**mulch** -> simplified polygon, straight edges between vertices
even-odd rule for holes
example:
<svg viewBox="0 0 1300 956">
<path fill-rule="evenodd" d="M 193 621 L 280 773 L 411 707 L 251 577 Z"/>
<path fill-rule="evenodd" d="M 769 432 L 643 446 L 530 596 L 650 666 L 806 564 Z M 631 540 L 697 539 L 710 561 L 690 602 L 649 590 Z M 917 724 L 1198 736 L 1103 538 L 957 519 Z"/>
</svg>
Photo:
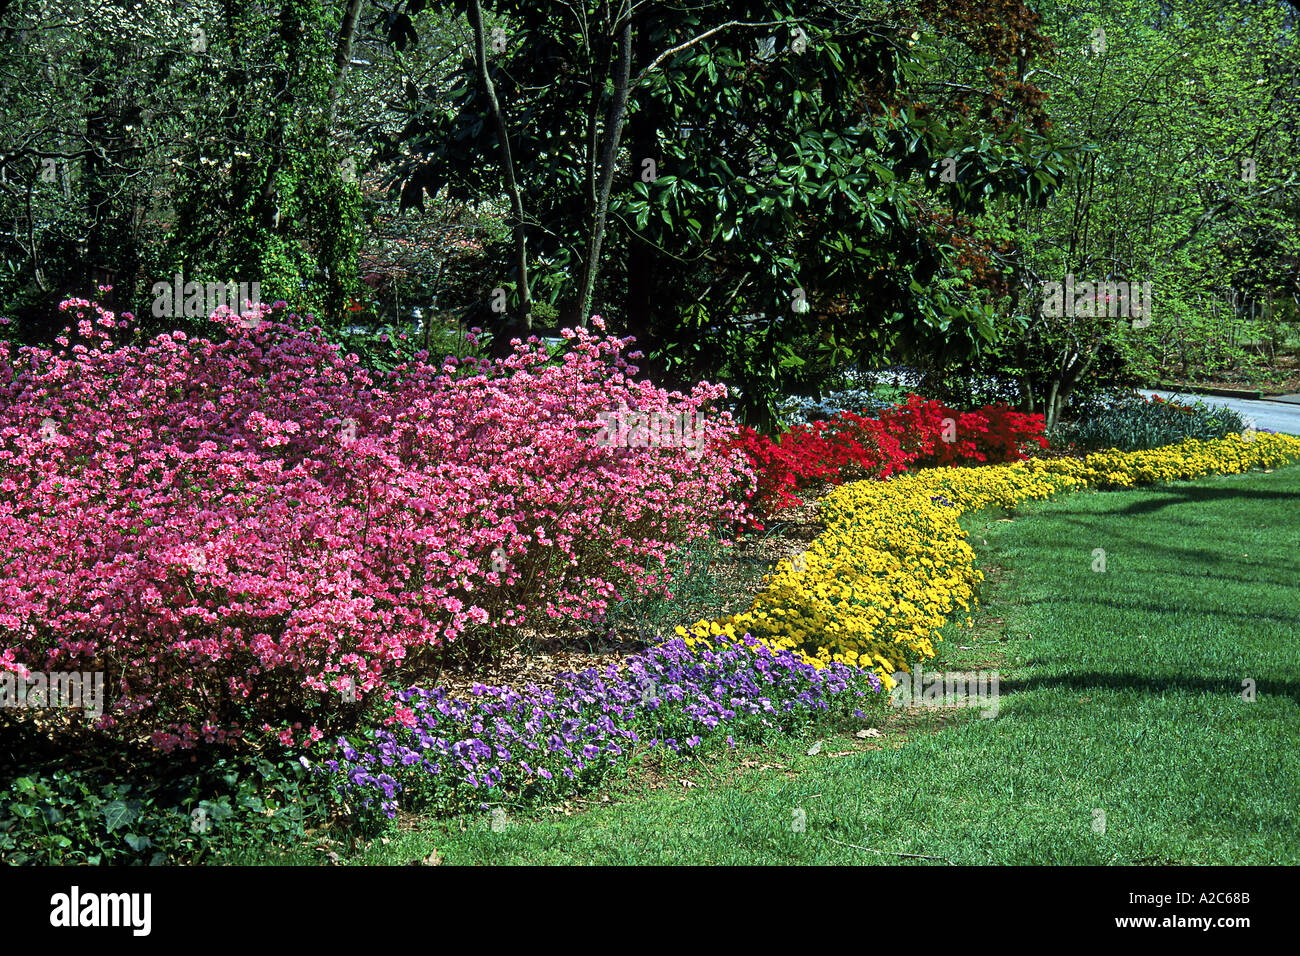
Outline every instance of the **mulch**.
<svg viewBox="0 0 1300 956">
<path fill-rule="evenodd" d="M 543 688 L 553 687 L 559 675 L 592 668 L 603 669 L 672 636 L 671 632 L 654 634 L 640 633 L 628 626 L 612 628 L 558 621 L 554 629 L 531 633 L 521 647 L 507 651 L 495 661 L 460 670 L 448 669 L 420 686 L 439 686 L 452 696 L 467 696 L 474 685 L 521 687 L 531 683 Z M 810 490 L 797 505 L 776 512 L 769 517 L 763 531 L 737 538 L 733 547 L 720 552 L 710 572 L 721 581 L 713 599 L 722 601 L 726 613 L 746 611 L 764 587 L 763 577 L 754 575 L 754 565 L 766 573 L 782 558 L 791 558 L 804 551 L 821 530 L 817 502 L 831 490 L 828 485 Z M 685 603 L 675 624 L 687 625 L 707 615 Z"/>
</svg>

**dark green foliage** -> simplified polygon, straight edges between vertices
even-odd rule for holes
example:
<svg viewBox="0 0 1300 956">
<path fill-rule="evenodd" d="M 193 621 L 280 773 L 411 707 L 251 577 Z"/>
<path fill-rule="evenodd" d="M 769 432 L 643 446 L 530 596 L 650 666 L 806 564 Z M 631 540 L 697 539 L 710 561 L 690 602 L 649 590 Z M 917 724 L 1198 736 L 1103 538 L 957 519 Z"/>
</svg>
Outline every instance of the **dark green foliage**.
<svg viewBox="0 0 1300 956">
<path fill-rule="evenodd" d="M 753 422 L 770 422 L 778 394 L 820 387 L 815 373 L 890 346 L 963 350 L 991 333 L 990 311 L 949 236 L 950 212 L 975 213 L 996 199 L 1040 205 L 1050 197 L 1064 160 L 1024 111 L 1014 124 L 982 123 L 967 111 L 939 108 L 925 88 L 936 65 L 934 49 L 910 40 L 914 24 L 901 13 L 770 0 L 740 3 L 701 2 L 679 7 L 641 5 L 633 14 L 632 84 L 592 310 L 639 339 L 649 375 L 675 384 L 720 377 L 739 386 L 742 412 Z M 484 6 L 503 26 L 487 67 L 506 118 L 516 176 L 524 187 L 527 246 L 536 297 L 558 304 L 565 323 L 580 320 L 577 283 L 588 256 L 593 189 L 614 95 L 611 8 L 586 3 L 587 40 L 572 28 L 572 12 L 559 5 L 493 0 Z M 501 192 L 500 144 L 475 62 L 463 58 L 449 93 L 432 92 L 416 116 L 380 153 L 400 164 L 393 189 L 404 205 L 419 206 L 445 189 L 452 200 L 490 199 Z M 508 244 L 496 249 L 501 288 L 518 280 Z M 941 177 L 939 161 L 952 158 L 955 178 Z M 991 54 L 976 41 L 975 59 Z"/>
<path fill-rule="evenodd" d="M 443 324 L 433 318 L 427 340 L 423 331 L 414 328 L 386 325 L 372 326 L 362 318 L 360 325 L 343 327 L 329 339 L 343 348 L 344 352 L 357 354 L 363 368 L 385 373 L 409 360 L 417 353 L 427 348 L 433 361 L 452 355 L 458 359 L 486 356 L 487 335 L 478 340 Z"/>
<path fill-rule="evenodd" d="M 126 755 L 101 748 L 94 751 L 41 753 L 39 745 L 8 726 L 0 751 L 6 762 L 0 781 L 0 863 L 12 865 L 153 865 L 219 862 L 224 854 L 253 844 L 266 850 L 301 846 L 309 828 L 325 824 L 331 810 L 326 792 L 305 766 L 286 755 L 237 756 L 208 752 L 197 755 Z"/>
<path fill-rule="evenodd" d="M 1244 431 L 1247 425 L 1240 414 L 1225 407 L 1211 407 L 1199 401 L 1192 405 L 1157 398 L 1147 399 L 1135 392 L 1112 392 L 1097 396 L 1076 410 L 1076 421 L 1059 426 L 1052 440 L 1053 444 L 1068 443 L 1086 451 L 1116 448 L 1125 451 L 1151 449 L 1192 439 L 1207 441 Z"/>
</svg>

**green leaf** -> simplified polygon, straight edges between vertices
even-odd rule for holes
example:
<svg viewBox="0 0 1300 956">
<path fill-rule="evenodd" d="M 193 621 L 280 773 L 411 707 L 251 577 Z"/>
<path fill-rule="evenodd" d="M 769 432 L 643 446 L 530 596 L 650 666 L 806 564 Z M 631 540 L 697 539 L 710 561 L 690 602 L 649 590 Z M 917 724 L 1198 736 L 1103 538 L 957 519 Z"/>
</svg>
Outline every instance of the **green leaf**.
<svg viewBox="0 0 1300 956">
<path fill-rule="evenodd" d="M 104 816 L 109 833 L 128 825 L 136 819 L 136 813 L 126 801 L 120 800 L 115 800 L 104 805 L 101 811 Z"/>
</svg>

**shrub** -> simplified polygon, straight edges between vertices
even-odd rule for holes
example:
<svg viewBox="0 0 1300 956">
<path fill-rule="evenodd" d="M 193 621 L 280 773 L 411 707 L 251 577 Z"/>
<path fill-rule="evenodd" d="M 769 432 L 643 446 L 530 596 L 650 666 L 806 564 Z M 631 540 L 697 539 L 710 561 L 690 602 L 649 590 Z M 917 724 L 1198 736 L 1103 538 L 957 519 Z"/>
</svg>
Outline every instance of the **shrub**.
<svg viewBox="0 0 1300 956">
<path fill-rule="evenodd" d="M 881 422 L 890 434 L 895 435 L 913 467 L 926 467 L 969 464 L 997 464 L 1024 459 L 1028 450 L 1047 448 L 1043 416 L 1019 413 L 1002 404 L 987 405 L 971 412 L 958 412 L 938 402 L 925 400 L 915 395 L 909 395 L 907 401 L 882 413 Z M 951 440 L 944 436 L 950 429 Z"/>
<path fill-rule="evenodd" d="M 415 358 L 380 376 L 279 311 L 213 316 L 219 342 L 167 333 L 142 347 L 113 344 L 128 323 L 84 300 L 68 301 L 79 325 L 61 338 L 62 352 L 0 344 L 0 669 L 106 670 L 110 704 L 97 726 L 125 736 L 148 732 L 158 747 L 187 746 L 252 731 L 274 732 L 285 745 L 318 739 L 326 719 L 351 720 L 369 693 L 386 688 L 385 678 L 455 643 L 489 649 L 524 624 L 600 617 L 613 600 L 668 589 L 667 560 L 678 546 L 748 517 L 734 499 L 752 489 L 753 472 L 729 444 L 734 425 L 709 407 L 725 387 L 699 384 L 687 396 L 635 380 L 624 340 L 565 330 L 570 349 L 554 362 L 532 339 L 502 361 Z M 595 442 L 600 414 L 616 407 L 696 417 L 704 440 L 698 456 L 674 447 L 616 447 Z"/>
<path fill-rule="evenodd" d="M 1157 396 L 1145 398 L 1136 392 L 1113 392 L 1101 396 L 1077 410 L 1075 421 L 1061 426 L 1058 439 L 1082 450 L 1097 450 L 1111 448 L 1127 451 L 1157 448 L 1190 439 L 1209 441 L 1246 430 L 1246 422 L 1240 414 L 1226 407 L 1210 407 L 1200 400 L 1191 405 Z"/>
<path fill-rule="evenodd" d="M 791 428 L 774 440 L 744 426 L 733 441 L 733 446 L 744 452 L 758 476 L 753 501 L 755 511 L 765 513 L 798 504 L 800 493 L 823 482 L 837 483 L 853 477 L 884 477 L 905 467 L 905 461 L 899 452 L 898 443 L 878 422 L 852 413 L 841 413 L 836 418 Z"/>
<path fill-rule="evenodd" d="M 845 410 L 829 420 L 794 426 L 773 440 L 744 427 L 733 442 L 746 454 L 758 475 L 753 507 L 762 513 L 797 504 L 801 493 L 823 482 L 834 484 L 861 478 L 884 478 L 912 467 L 965 464 L 993 464 L 1023 459 L 1027 449 L 1047 447 L 1042 416 L 1020 414 L 1000 404 L 960 413 L 938 403 L 909 394 L 905 403 L 885 410 L 877 420 Z"/>
</svg>

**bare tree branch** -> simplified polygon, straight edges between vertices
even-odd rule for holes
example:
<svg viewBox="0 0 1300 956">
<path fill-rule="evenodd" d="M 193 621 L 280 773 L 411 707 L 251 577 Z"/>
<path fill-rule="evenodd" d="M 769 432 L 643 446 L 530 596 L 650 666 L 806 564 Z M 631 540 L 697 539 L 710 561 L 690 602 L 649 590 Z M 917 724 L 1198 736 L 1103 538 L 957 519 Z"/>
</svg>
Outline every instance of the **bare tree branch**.
<svg viewBox="0 0 1300 956">
<path fill-rule="evenodd" d="M 581 325 L 586 326 L 596 277 L 607 216 L 608 205 L 621 135 L 625 120 L 630 89 L 630 76 L 632 53 L 632 20 L 629 12 L 623 21 L 619 36 L 619 53 L 616 67 L 615 92 L 606 124 L 604 148 L 601 160 L 600 181 L 589 229 L 589 248 L 584 267 L 578 298 L 578 320 Z"/>
<path fill-rule="evenodd" d="M 722 31 L 733 27 L 754 28 L 783 25 L 784 21 L 747 22 L 734 20 L 720 25 L 663 52 L 641 71 L 631 83 L 633 87 L 638 86 L 667 59 L 685 50 Z"/>
<path fill-rule="evenodd" d="M 532 302 L 528 279 L 528 265 L 523 203 L 520 189 L 517 181 L 506 121 L 488 70 L 482 8 L 479 0 L 471 0 L 467 11 L 474 34 L 475 57 L 480 81 L 482 85 L 497 127 L 502 169 L 514 219 L 513 231 L 519 284 L 521 319 L 524 329 L 532 330 Z"/>
</svg>

